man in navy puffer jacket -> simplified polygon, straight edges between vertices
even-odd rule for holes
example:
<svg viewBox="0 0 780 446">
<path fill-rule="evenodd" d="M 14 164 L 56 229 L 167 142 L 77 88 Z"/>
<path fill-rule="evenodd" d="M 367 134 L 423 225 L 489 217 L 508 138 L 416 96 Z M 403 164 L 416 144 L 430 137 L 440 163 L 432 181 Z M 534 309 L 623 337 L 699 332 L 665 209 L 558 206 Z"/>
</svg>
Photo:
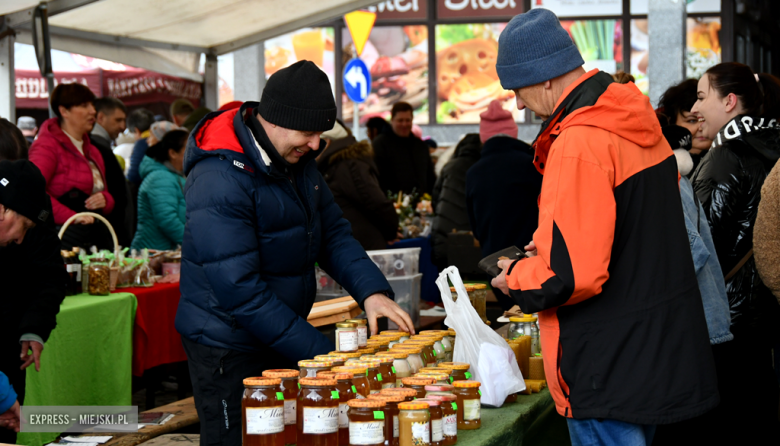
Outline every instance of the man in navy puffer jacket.
<svg viewBox="0 0 780 446">
<path fill-rule="evenodd" d="M 391 286 L 351 234 L 351 230 L 313 160 L 321 147 L 320 134 L 332 128 L 336 118 L 336 107 L 327 76 L 310 61 L 301 61 L 274 74 L 267 82 L 260 102 L 246 102 L 239 109 L 210 113 L 199 122 L 189 138 L 184 167 L 188 176 L 185 187 L 186 221 L 182 250 L 181 299 L 175 323 L 187 353 L 201 429 L 201 444 L 241 445 L 241 403 L 244 377 L 259 376 L 265 369 L 296 368 L 297 361 L 334 351 L 334 344 L 305 320 L 315 299 L 315 261 L 343 286 L 367 313 L 372 333 L 376 333 L 376 317 L 387 316 L 404 329 L 414 330 L 409 317 L 394 301 Z"/>
</svg>

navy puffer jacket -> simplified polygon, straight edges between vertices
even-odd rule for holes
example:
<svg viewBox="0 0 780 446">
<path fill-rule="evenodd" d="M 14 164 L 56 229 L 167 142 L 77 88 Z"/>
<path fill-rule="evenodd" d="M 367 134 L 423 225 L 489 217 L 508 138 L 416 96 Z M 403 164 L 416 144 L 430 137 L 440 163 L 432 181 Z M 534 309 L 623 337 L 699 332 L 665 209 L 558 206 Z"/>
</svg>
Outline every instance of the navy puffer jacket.
<svg viewBox="0 0 780 446">
<path fill-rule="evenodd" d="M 316 288 L 314 267 L 315 261 L 349 291 L 361 307 L 368 296 L 381 292 L 393 297 L 390 285 L 352 235 L 349 223 L 344 219 L 314 161 L 317 152 L 311 151 L 289 170 L 297 185 L 296 190 L 282 163 L 271 161 L 279 158 L 260 125 L 255 138 L 246 121 L 257 106 L 257 102 L 244 104 L 240 109 L 208 114 L 194 129 L 188 141 L 184 167 L 188 176 L 185 187 L 186 223 L 182 249 L 181 298 L 176 319 L 176 328 L 186 338 L 206 346 L 261 353 L 271 367 L 290 367 L 296 361 L 332 351 L 335 345 L 305 320 L 314 302 Z"/>
</svg>

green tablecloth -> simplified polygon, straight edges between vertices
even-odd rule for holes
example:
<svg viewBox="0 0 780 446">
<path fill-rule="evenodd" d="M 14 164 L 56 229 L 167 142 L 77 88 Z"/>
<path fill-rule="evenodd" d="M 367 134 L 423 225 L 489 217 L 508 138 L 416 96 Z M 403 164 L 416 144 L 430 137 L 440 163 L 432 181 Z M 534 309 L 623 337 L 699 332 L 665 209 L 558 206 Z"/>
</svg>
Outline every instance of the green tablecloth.
<svg viewBox="0 0 780 446">
<path fill-rule="evenodd" d="M 117 293 L 106 296 L 79 295 L 67 297 L 62 304 L 57 319 L 57 326 L 46 343 L 41 359 L 41 371 L 36 373 L 33 366 L 28 368 L 25 399 L 24 404 L 32 406 L 41 405 L 98 406 L 131 405 L 131 390 L 132 334 L 137 302 L 134 295 L 127 293 Z M 59 434 L 51 433 L 19 433 L 17 444 L 37 446 L 51 442 Z"/>
</svg>

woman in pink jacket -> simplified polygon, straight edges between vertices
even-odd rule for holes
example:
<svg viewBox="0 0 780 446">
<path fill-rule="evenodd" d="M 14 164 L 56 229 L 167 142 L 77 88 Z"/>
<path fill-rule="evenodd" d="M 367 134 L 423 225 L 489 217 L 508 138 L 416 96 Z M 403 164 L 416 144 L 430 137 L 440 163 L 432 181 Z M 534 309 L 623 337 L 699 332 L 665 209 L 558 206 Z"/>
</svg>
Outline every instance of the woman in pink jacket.
<svg viewBox="0 0 780 446">
<path fill-rule="evenodd" d="M 88 135 L 95 123 L 94 94 L 83 84 L 59 84 L 51 94 L 51 106 L 56 116 L 43 122 L 38 137 L 29 149 L 29 159 L 39 168 L 47 182 L 47 192 L 51 199 L 55 225 L 62 225 L 74 214 L 82 212 L 92 212 L 104 215 L 110 214 L 114 206 L 114 200 L 106 186 L 104 161 L 98 149 L 91 144 Z M 94 243 L 100 248 L 112 248 L 107 239 L 107 232 L 94 223 L 94 217 L 80 216 L 75 220 L 63 239 L 63 247 L 69 249 L 74 246 L 88 247 Z"/>
</svg>

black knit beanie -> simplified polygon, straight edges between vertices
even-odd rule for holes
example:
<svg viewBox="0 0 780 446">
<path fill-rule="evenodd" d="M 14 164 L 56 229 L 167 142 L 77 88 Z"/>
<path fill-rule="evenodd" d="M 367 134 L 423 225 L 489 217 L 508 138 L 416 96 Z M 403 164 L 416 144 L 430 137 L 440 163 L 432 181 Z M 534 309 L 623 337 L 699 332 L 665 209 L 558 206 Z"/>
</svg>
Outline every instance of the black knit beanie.
<svg viewBox="0 0 780 446">
<path fill-rule="evenodd" d="M 258 109 L 258 113 L 268 122 L 284 128 L 302 131 L 323 132 L 332 129 L 337 115 L 337 110 L 330 83 L 325 73 L 310 61 L 302 60 L 273 74 L 268 80 L 264 88 Z"/>
<path fill-rule="evenodd" d="M 0 204 L 30 219 L 35 223 L 41 223 L 46 221 L 50 214 L 47 205 L 50 199 L 46 193 L 46 182 L 40 171 L 32 162 L 26 160 L 8 161 L 0 161 Z"/>
</svg>

